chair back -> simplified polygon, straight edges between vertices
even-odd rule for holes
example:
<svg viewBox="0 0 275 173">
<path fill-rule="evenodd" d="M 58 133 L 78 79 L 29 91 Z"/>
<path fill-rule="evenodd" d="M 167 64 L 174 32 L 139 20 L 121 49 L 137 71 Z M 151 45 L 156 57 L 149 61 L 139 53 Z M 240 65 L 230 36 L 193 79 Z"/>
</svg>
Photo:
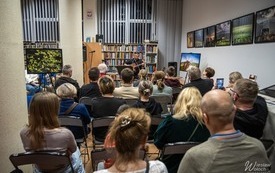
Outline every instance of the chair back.
<svg viewBox="0 0 275 173">
<path fill-rule="evenodd" d="M 20 170 L 18 166 L 25 165 L 33 164 L 37 165 L 42 168 L 46 168 L 50 167 L 57 168 L 65 168 L 69 165 L 73 173 L 74 171 L 73 166 L 71 162 L 70 156 L 65 152 L 67 151 L 50 151 L 44 150 L 46 151 L 34 151 L 18 153 L 11 154 L 9 158 L 11 162 L 16 169 L 16 170 Z"/>
<path fill-rule="evenodd" d="M 147 141 L 148 143 L 152 143 L 154 142 L 153 137 L 154 134 L 157 129 L 159 124 L 164 120 L 164 118 L 158 117 L 151 117 L 151 122 L 150 131 L 148 135 L 148 139 Z"/>
<path fill-rule="evenodd" d="M 189 149 L 201 143 L 197 142 L 177 142 L 175 143 L 171 143 L 165 144 L 165 145 L 160 153 L 160 160 L 162 160 L 165 155 L 181 154 L 185 154 Z"/>
<path fill-rule="evenodd" d="M 172 104 L 173 101 L 172 96 L 165 94 L 161 94 L 159 95 L 153 95 L 149 97 L 156 99 L 155 100 L 155 101 L 161 104 L 163 110 L 161 114 L 163 115 L 161 116 L 164 116 L 171 115 L 172 107 L 173 107 Z"/>
<path fill-rule="evenodd" d="M 81 103 L 85 105 L 92 105 L 92 98 L 88 97 L 82 97 L 79 99 L 79 103 Z"/>
<path fill-rule="evenodd" d="M 127 105 L 131 106 L 135 104 L 138 100 L 139 99 L 123 99 L 125 100 Z"/>
<path fill-rule="evenodd" d="M 173 101 L 174 104 L 175 102 L 176 101 L 178 96 L 182 90 L 182 88 L 178 87 L 172 87 Z"/>
</svg>

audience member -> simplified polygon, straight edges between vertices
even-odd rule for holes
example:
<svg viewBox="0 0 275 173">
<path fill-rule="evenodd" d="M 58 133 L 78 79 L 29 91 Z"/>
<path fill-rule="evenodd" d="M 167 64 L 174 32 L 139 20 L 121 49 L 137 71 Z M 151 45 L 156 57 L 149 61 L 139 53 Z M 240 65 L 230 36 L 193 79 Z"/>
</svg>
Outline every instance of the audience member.
<svg viewBox="0 0 275 173">
<path fill-rule="evenodd" d="M 62 150 L 67 150 L 70 155 L 71 153 L 71 159 L 75 172 L 81 173 L 85 173 L 80 154 L 80 152 L 76 144 L 75 139 L 71 131 L 65 128 L 60 127 L 58 122 L 59 100 L 57 96 L 53 93 L 47 92 L 40 92 L 35 94 L 30 104 L 29 117 L 29 121 L 28 125 L 21 130 L 20 134 L 24 149 L 27 151 L 48 150 L 48 149 L 53 150 L 61 151 Z M 68 173 L 72 170 L 67 164 L 58 169 L 47 164 L 41 165 L 34 165 L 34 172 L 61 172 Z"/>
<path fill-rule="evenodd" d="M 108 69 L 107 65 L 103 62 L 98 65 L 98 70 L 99 68 L 100 73 L 99 77 L 103 77 L 102 76 L 106 75 L 106 74 L 108 70 Z"/>
<path fill-rule="evenodd" d="M 260 141 L 254 138 L 250 137 L 239 131 L 234 129 L 233 122 L 235 114 L 236 108 L 233 103 L 233 102 L 228 93 L 222 90 L 212 90 L 204 95 L 202 99 L 201 106 L 203 114 L 203 119 L 206 126 L 209 130 L 212 136 L 205 142 L 188 150 L 184 156 L 179 166 L 178 173 L 216 172 L 260 172 L 269 172 L 271 163 L 269 163 L 264 146 Z"/>
<path fill-rule="evenodd" d="M 64 83 L 70 83 L 76 87 L 77 91 L 77 96 L 80 96 L 79 95 L 79 92 L 80 88 L 78 82 L 70 77 L 72 77 L 72 66 L 70 65 L 64 65 L 62 69 L 62 74 L 56 81 L 54 86 L 55 90 L 61 85 Z M 76 100 L 75 98 L 76 102 L 78 97 L 77 97 L 76 96 Z"/>
<path fill-rule="evenodd" d="M 122 79 L 121 87 L 117 88 L 115 88 L 114 93 L 113 93 L 115 97 L 120 97 L 124 99 L 138 99 L 139 95 L 139 93 L 137 87 L 133 87 L 134 73 L 130 68 L 124 68 L 121 72 L 121 81 Z"/>
<path fill-rule="evenodd" d="M 94 67 L 90 68 L 90 69 L 88 73 L 90 81 L 90 83 L 82 86 L 80 89 L 80 91 L 79 98 L 84 97 L 89 97 L 91 98 L 100 97 L 101 95 L 99 88 L 98 83 L 97 84 L 100 74 L 100 72 L 98 68 L 97 67 Z"/>
<path fill-rule="evenodd" d="M 211 90 L 213 87 L 214 86 L 212 81 L 209 79 L 202 79 L 201 76 L 201 72 L 199 68 L 195 66 L 189 66 L 187 70 L 188 76 L 190 81 L 191 82 L 186 84 L 182 87 L 184 88 L 193 86 L 197 88 L 200 92 L 202 96 L 207 92 Z"/>
<path fill-rule="evenodd" d="M 79 104 L 75 102 L 74 103 L 74 98 L 76 95 L 77 91 L 74 85 L 73 85 L 69 83 L 64 83 L 58 87 L 56 91 L 56 93 L 61 99 L 60 106 L 59 115 L 65 115 L 76 116 L 81 118 L 84 124 L 84 128 L 85 128 L 87 134 L 89 133 L 88 126 L 88 125 L 91 121 L 91 119 L 89 115 L 89 113 L 84 104 Z M 83 128 L 79 127 L 72 127 L 74 126 L 68 128 L 74 133 L 75 138 L 82 138 L 84 137 Z"/>
<path fill-rule="evenodd" d="M 163 94 L 171 95 L 172 97 L 172 88 L 170 87 L 165 85 L 164 81 L 165 77 L 165 73 L 162 71 L 157 71 L 153 73 L 152 81 L 154 85 L 153 86 L 153 91 L 152 95 L 156 95 Z"/>
<path fill-rule="evenodd" d="M 226 86 L 226 91 L 227 91 L 231 90 L 229 89 L 232 88 L 235 82 L 239 79 L 243 79 L 242 74 L 240 72 L 236 71 L 232 72 L 229 74 L 229 83 L 227 87 Z"/>
<path fill-rule="evenodd" d="M 119 172 L 130 172 L 134 173 L 143 172 L 151 172 L 166 173 L 167 169 L 163 163 L 157 160 L 147 161 L 140 159 L 139 154 L 140 149 L 145 145 L 150 125 L 150 116 L 146 114 L 145 110 L 134 108 L 128 108 L 119 115 L 114 121 L 109 131 L 110 137 L 110 141 L 113 141 L 115 143 L 116 155 L 115 161 L 113 165 L 108 169 L 96 171 L 96 173 Z"/>
<path fill-rule="evenodd" d="M 133 82 L 133 86 L 136 87 L 139 85 L 140 81 L 147 80 L 147 76 L 148 74 L 147 70 L 143 69 L 142 68 L 139 72 L 138 77 L 138 79 Z"/>
<path fill-rule="evenodd" d="M 190 141 L 195 142 L 203 142 L 207 140 L 210 135 L 208 129 L 203 125 L 202 114 L 200 106 L 201 99 L 202 97 L 198 89 L 194 87 L 188 87 L 183 90 L 179 95 L 175 104 L 174 109 L 174 116 L 168 116 L 160 123 L 156 132 L 154 136 L 154 144 L 158 149 L 162 150 L 165 144 L 169 143 Z M 169 173 L 177 172 L 178 167 L 181 160 L 183 156 L 181 153 L 177 155 L 171 155 L 164 158 L 163 161 L 168 169 Z"/>
<path fill-rule="evenodd" d="M 32 96 L 36 93 L 42 90 L 42 89 L 39 85 L 39 76 L 36 74 L 29 74 L 28 75 L 27 70 L 25 70 L 25 78 L 26 86 L 27 94 L 28 96 Z"/>
<path fill-rule="evenodd" d="M 203 72 L 203 78 L 206 79 L 210 79 L 213 83 L 214 86 L 214 80 L 212 78 L 215 74 L 215 70 L 213 68 L 209 67 L 207 67 Z"/>
<path fill-rule="evenodd" d="M 256 96 L 258 95 L 258 87 L 257 83 L 248 79 L 238 79 L 235 83 L 233 87 L 230 92 L 237 108 L 236 114 L 234 120 L 234 125 L 235 129 L 239 130 L 249 136 L 259 139 L 262 137 L 264 128 L 268 114 L 267 104 L 266 103 L 265 99 L 260 96 Z"/>
<path fill-rule="evenodd" d="M 164 81 L 165 85 L 172 87 L 182 87 L 184 84 L 184 80 L 183 82 L 182 78 L 178 77 L 175 76 L 176 72 L 176 70 L 174 66 L 169 66 L 166 72 L 167 75 Z"/>
<path fill-rule="evenodd" d="M 142 81 L 141 81 L 138 87 L 138 89 L 140 96 L 136 103 L 132 106 L 138 108 L 144 108 L 151 116 L 155 116 L 160 117 L 162 110 L 163 110 L 160 103 L 156 102 L 153 98 L 150 98 L 151 95 L 153 91 L 153 85 L 151 81 L 144 80 Z"/>
<path fill-rule="evenodd" d="M 92 107 L 91 110 L 91 114 L 90 114 L 92 118 L 99 118 L 109 116 L 116 116 L 117 111 L 121 105 L 126 104 L 126 101 L 121 98 L 117 98 L 113 96 L 113 92 L 115 88 L 115 85 L 113 79 L 109 76 L 105 76 L 101 77 L 98 81 L 99 88 L 102 94 L 102 97 L 98 97 L 91 100 Z M 103 127 L 93 129 L 95 135 L 96 133 L 97 138 L 103 141 L 104 141 L 108 129 L 107 129 Z"/>
</svg>

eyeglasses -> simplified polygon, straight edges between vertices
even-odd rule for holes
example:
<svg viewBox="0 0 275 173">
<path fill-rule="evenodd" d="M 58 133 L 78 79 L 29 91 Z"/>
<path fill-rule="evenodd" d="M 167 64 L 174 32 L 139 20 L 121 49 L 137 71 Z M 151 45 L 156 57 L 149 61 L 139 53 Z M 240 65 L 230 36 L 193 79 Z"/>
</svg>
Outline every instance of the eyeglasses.
<svg viewBox="0 0 275 173">
<path fill-rule="evenodd" d="M 238 98 L 239 96 L 239 94 L 237 92 L 230 88 L 230 90 L 231 92 L 236 94 Z"/>
</svg>

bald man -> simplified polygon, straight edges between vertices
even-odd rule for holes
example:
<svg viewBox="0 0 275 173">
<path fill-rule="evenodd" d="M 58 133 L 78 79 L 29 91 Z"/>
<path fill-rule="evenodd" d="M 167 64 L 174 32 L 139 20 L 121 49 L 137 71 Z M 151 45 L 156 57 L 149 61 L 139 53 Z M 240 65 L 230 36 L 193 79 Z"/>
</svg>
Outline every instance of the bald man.
<svg viewBox="0 0 275 173">
<path fill-rule="evenodd" d="M 241 132 L 234 129 L 233 121 L 236 110 L 232 99 L 228 93 L 222 90 L 212 90 L 203 96 L 201 104 L 201 108 L 203 113 L 203 118 L 206 126 L 211 133 L 211 137 L 205 142 L 188 150 L 181 162 L 177 173 L 191 173 L 193 172 L 200 173 L 241 172 L 263 172 L 269 172 L 271 164 L 268 160 L 263 144 L 258 140 L 248 136 Z"/>
</svg>

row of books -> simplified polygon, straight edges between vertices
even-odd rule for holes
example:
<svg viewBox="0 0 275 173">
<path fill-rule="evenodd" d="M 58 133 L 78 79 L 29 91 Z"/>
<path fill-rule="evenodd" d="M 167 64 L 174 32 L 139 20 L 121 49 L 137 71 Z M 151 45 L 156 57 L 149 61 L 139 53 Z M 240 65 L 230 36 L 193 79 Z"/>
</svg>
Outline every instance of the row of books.
<svg viewBox="0 0 275 173">
<path fill-rule="evenodd" d="M 111 66 L 124 65 L 124 60 L 116 59 L 112 59 L 106 60 L 105 58 L 105 62 L 107 66 Z"/>
<path fill-rule="evenodd" d="M 107 51 L 122 52 L 144 52 L 144 46 L 142 45 L 103 45 L 102 47 L 102 51 Z"/>
<path fill-rule="evenodd" d="M 147 45 L 146 47 L 146 51 L 150 53 L 157 53 L 158 51 L 158 46 L 154 45 Z"/>
<path fill-rule="evenodd" d="M 156 65 L 147 65 L 146 68 L 148 72 L 148 73 L 152 73 L 157 70 Z"/>
<path fill-rule="evenodd" d="M 146 63 L 157 63 L 157 56 L 146 56 Z"/>
<path fill-rule="evenodd" d="M 128 59 L 132 57 L 132 53 L 120 52 L 106 52 L 102 54 L 102 59 Z"/>
</svg>

